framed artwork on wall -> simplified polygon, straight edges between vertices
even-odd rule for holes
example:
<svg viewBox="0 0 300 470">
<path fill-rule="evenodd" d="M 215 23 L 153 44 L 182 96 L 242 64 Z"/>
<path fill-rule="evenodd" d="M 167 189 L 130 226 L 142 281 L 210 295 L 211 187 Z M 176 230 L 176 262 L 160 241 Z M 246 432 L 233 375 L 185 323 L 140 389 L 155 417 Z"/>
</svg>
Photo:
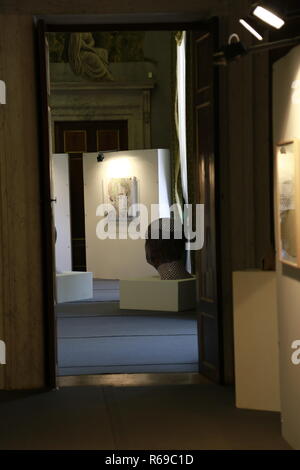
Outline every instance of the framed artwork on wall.
<svg viewBox="0 0 300 470">
<path fill-rule="evenodd" d="M 115 211 L 117 220 L 131 219 L 137 216 L 135 207 L 133 210 L 132 206 L 138 203 L 138 198 L 137 177 L 123 177 L 119 178 L 107 178 L 102 182 L 103 186 L 103 202 L 111 204 Z"/>
<path fill-rule="evenodd" d="M 277 213 L 278 231 L 279 257 L 280 261 L 289 265 L 300 268 L 300 152 L 300 147 L 298 138 L 290 141 L 281 143 L 277 145 L 276 167 L 277 175 Z"/>
</svg>

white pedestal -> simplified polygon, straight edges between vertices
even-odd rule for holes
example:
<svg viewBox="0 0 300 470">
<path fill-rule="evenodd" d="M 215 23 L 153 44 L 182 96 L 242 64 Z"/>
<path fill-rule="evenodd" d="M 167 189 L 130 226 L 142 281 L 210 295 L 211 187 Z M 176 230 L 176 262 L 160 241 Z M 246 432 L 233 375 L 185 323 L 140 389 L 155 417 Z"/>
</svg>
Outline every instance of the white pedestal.
<svg viewBox="0 0 300 470">
<path fill-rule="evenodd" d="M 276 272 L 259 271 L 242 271 L 233 273 L 234 313 L 234 338 L 235 360 L 236 394 L 236 407 L 241 408 L 271 411 L 280 411 L 279 374 L 279 359 L 277 313 L 276 296 Z"/>
<path fill-rule="evenodd" d="M 81 300 L 90 299 L 93 297 L 93 272 L 63 272 L 65 273 L 56 274 L 57 303 L 69 302 Z"/>
<path fill-rule="evenodd" d="M 176 312 L 193 309 L 196 305 L 196 279 L 170 280 L 162 280 L 158 277 L 155 276 L 136 279 L 128 279 L 120 281 L 120 309 L 146 310 L 161 311 L 172 311 Z"/>
</svg>

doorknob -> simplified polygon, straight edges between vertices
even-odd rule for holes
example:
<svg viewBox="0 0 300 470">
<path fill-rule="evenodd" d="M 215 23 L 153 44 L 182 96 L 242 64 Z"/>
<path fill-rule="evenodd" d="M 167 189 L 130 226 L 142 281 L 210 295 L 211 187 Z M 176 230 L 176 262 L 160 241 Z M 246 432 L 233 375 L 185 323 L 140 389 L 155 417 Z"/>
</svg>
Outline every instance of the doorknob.
<svg viewBox="0 0 300 470">
<path fill-rule="evenodd" d="M 51 203 L 54 202 L 56 203 L 57 202 L 57 198 L 53 199 L 51 197 L 50 201 Z"/>
</svg>

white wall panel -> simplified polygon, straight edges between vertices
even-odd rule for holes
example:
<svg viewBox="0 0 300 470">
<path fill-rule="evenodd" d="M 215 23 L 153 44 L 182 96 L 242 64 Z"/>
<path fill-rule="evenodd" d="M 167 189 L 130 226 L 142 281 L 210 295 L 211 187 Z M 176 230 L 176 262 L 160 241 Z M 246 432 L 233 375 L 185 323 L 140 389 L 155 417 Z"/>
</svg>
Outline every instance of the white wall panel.
<svg viewBox="0 0 300 470">
<path fill-rule="evenodd" d="M 133 240 L 129 239 L 117 240 L 106 239 L 101 241 L 96 234 L 96 227 L 101 218 L 96 213 L 98 205 L 104 202 L 102 186 L 103 182 L 110 178 L 117 177 L 137 177 L 138 187 L 138 202 L 144 204 L 150 212 L 151 204 L 161 204 L 170 205 L 170 167 L 169 150 L 141 150 L 106 153 L 104 162 L 97 162 L 97 154 L 84 154 L 83 159 L 85 210 L 87 270 L 93 272 L 95 278 L 116 279 L 152 275 L 157 272 L 147 263 L 145 258 L 144 239 Z M 166 210 L 161 214 L 153 214 L 152 219 L 149 215 L 149 223 L 160 215 L 166 215 Z"/>
<path fill-rule="evenodd" d="M 59 272 L 68 271 L 72 271 L 71 244 L 70 206 L 69 175 L 69 158 L 67 154 L 53 154 L 52 159 L 52 163 L 53 191 L 56 201 L 53 205 L 55 224 L 57 232 L 57 240 L 55 246 L 55 250 L 56 270 Z"/>
</svg>

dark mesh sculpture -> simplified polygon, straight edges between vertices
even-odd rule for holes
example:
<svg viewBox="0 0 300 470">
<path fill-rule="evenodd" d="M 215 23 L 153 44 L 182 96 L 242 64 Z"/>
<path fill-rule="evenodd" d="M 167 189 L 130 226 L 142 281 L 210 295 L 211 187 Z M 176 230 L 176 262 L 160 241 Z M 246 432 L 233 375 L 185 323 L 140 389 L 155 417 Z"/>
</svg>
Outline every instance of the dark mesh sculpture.
<svg viewBox="0 0 300 470">
<path fill-rule="evenodd" d="M 184 236 L 184 232 L 182 224 L 173 220 L 173 219 L 162 218 L 154 221 L 148 227 L 146 235 L 145 249 L 147 262 L 157 270 L 162 280 L 170 280 L 191 278 L 192 276 L 186 271 L 184 263 L 185 253 L 185 245 L 186 241 Z"/>
</svg>

